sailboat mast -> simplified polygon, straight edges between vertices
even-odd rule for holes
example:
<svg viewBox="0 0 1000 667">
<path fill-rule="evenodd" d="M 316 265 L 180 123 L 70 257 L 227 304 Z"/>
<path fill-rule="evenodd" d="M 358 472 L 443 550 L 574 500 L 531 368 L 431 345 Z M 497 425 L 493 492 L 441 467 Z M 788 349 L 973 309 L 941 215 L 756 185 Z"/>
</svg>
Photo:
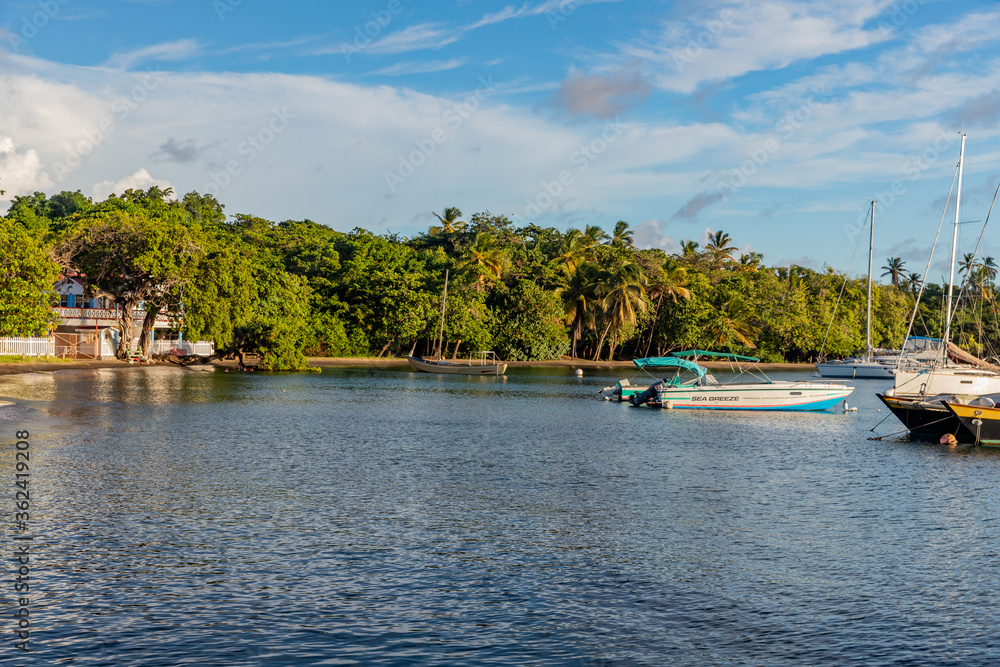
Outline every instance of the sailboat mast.
<svg viewBox="0 0 1000 667">
<path fill-rule="evenodd" d="M 868 264 L 867 306 L 866 323 L 866 360 L 870 362 L 872 349 L 871 338 L 871 320 L 872 298 L 872 272 L 875 218 L 875 199 L 871 204 L 871 218 L 870 241 Z"/>
<path fill-rule="evenodd" d="M 964 160 L 964 151 L 966 139 L 965 133 L 962 133 L 962 138 L 960 154 L 960 158 L 958 166 L 958 176 L 954 226 L 953 233 L 952 251 L 950 263 L 949 276 L 949 283 L 947 299 L 946 316 L 946 322 L 944 334 L 944 339 L 945 355 L 947 358 L 947 348 L 950 337 L 950 331 L 952 319 L 952 309 L 954 274 L 957 249 L 957 241 L 959 221 L 962 183 Z"/>
<path fill-rule="evenodd" d="M 437 358 L 439 362 L 442 358 L 443 333 L 448 283 L 449 272 L 446 268 L 446 273 L 444 287 L 442 302 L 441 313 L 440 331 L 438 344 L 437 347 Z"/>
</svg>

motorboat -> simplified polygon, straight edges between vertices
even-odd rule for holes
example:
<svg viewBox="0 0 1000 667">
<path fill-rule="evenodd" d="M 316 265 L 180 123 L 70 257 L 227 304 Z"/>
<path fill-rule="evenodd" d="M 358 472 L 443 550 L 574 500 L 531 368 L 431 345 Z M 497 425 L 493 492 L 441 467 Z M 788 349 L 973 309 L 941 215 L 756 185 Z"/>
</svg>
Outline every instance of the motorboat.
<svg viewBox="0 0 1000 667">
<path fill-rule="evenodd" d="M 736 354 L 692 350 L 675 353 L 671 356 L 633 359 L 635 366 L 653 377 L 655 381 L 647 385 L 634 385 L 628 380 L 622 380 L 614 387 L 605 389 L 607 398 L 639 406 L 644 405 L 672 409 L 710 409 L 756 411 L 816 411 L 828 409 L 843 401 L 853 392 L 854 388 L 841 383 L 831 382 L 770 380 L 757 366 L 760 359 Z M 729 382 L 721 383 L 704 367 L 696 362 L 701 358 L 729 361 L 736 376 Z M 666 372 L 667 376 L 660 379 L 650 371 Z"/>
</svg>

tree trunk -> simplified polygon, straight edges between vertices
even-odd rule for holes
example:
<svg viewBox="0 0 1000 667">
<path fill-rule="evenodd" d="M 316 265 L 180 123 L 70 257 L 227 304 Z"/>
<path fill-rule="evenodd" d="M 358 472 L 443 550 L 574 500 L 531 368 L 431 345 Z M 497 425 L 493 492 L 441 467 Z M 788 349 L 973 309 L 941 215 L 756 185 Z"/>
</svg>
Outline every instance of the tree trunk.
<svg viewBox="0 0 1000 667">
<path fill-rule="evenodd" d="M 604 341 L 611 326 L 610 320 L 601 335 L 598 341 L 596 350 L 595 352 L 594 361 L 599 361 Z"/>
<path fill-rule="evenodd" d="M 140 348 L 143 358 L 148 358 L 150 345 L 150 334 L 154 327 L 156 317 L 160 308 L 152 308 L 147 310 L 143 321 L 142 330 L 140 337 Z"/>
<path fill-rule="evenodd" d="M 389 347 L 393 341 L 389 341 L 382 347 L 378 355 L 377 354 L 377 358 L 381 358 Z"/>
<path fill-rule="evenodd" d="M 452 356 L 452 360 L 456 360 L 459 347 L 462 341 L 461 339 L 457 339 L 459 340 L 456 342 Z"/>
<path fill-rule="evenodd" d="M 116 357 L 123 360 L 127 359 L 131 346 L 134 326 L 133 309 L 136 304 L 133 301 L 119 304 L 117 323 L 118 331 L 118 342 L 116 350 Z"/>
<path fill-rule="evenodd" d="M 661 307 L 663 295 L 661 294 L 657 302 L 657 308 L 653 320 L 649 340 L 647 344 L 644 356 L 648 357 L 649 350 L 656 331 L 658 327 L 660 307 Z"/>
</svg>

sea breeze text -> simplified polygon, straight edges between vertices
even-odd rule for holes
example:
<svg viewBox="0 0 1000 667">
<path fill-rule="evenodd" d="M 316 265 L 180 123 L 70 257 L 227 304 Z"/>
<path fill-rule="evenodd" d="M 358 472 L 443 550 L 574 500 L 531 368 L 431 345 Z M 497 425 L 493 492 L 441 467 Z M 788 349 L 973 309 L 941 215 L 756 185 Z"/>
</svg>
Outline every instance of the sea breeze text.
<svg viewBox="0 0 1000 667">
<path fill-rule="evenodd" d="M 17 607 L 14 615 L 16 623 L 15 629 L 17 638 L 15 648 L 29 652 L 30 622 L 30 600 L 28 596 L 30 589 L 30 543 L 33 538 L 28 533 L 30 502 L 29 484 L 30 480 L 30 456 L 29 431 L 16 431 L 15 457 L 14 498 L 15 505 L 14 520 L 14 558 L 16 575 L 14 579 L 14 588 Z"/>
</svg>

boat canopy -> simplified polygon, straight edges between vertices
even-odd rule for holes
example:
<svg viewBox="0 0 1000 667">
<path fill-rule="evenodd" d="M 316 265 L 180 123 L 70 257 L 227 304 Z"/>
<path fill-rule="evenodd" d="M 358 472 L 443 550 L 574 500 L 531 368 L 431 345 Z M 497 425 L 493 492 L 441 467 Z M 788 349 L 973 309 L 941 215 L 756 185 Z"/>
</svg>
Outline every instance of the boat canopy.
<svg viewBox="0 0 1000 667">
<path fill-rule="evenodd" d="M 672 353 L 675 357 L 688 358 L 709 357 L 713 359 L 717 359 L 735 361 L 760 362 L 759 358 L 740 355 L 732 353 L 724 353 L 699 350 L 688 350 L 686 351 L 680 351 Z"/>
<path fill-rule="evenodd" d="M 633 359 L 633 363 L 640 369 L 653 368 L 678 368 L 686 370 L 696 375 L 700 378 L 704 377 L 707 373 L 706 369 L 691 361 L 674 357 L 653 357 L 651 358 L 645 358 Z"/>
</svg>

